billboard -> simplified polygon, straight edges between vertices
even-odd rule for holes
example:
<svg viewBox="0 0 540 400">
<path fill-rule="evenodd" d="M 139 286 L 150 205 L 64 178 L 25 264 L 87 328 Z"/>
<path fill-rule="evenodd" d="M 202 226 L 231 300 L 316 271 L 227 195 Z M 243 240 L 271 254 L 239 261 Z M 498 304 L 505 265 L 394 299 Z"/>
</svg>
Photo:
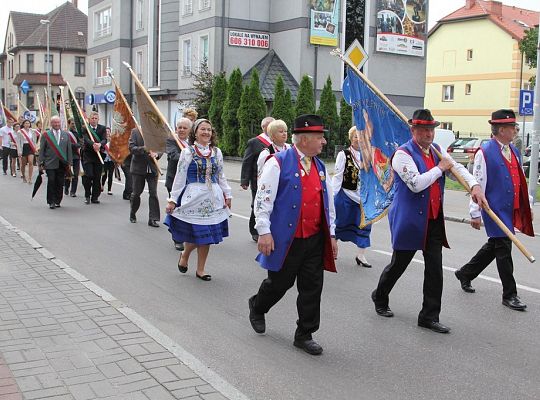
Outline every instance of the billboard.
<svg viewBox="0 0 540 400">
<path fill-rule="evenodd" d="M 377 33 L 376 50 L 383 52 L 406 55 L 423 57 L 425 54 L 425 43 L 427 35 L 427 16 L 428 0 L 377 0 Z"/>
<path fill-rule="evenodd" d="M 229 33 L 228 43 L 230 46 L 249 47 L 265 49 L 269 49 L 270 38 L 269 34 L 265 33 L 248 32 L 240 31 L 235 31 L 231 30 Z"/>
<path fill-rule="evenodd" d="M 308 4 L 310 9 L 310 43 L 320 45 L 338 47 L 339 40 L 338 33 L 340 0 L 308 0 Z"/>
</svg>

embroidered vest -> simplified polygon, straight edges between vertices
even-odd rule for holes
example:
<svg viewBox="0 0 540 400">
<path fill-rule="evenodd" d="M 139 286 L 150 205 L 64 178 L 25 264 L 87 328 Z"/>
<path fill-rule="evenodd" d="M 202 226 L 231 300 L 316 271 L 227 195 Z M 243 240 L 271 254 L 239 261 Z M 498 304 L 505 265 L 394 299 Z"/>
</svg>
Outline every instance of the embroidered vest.
<svg viewBox="0 0 540 400">
<path fill-rule="evenodd" d="M 295 238 L 307 238 L 316 234 L 320 231 L 320 227 L 322 218 L 322 200 L 321 196 L 322 190 L 321 181 L 315 164 L 313 161 L 310 173 L 306 173 L 302 174 L 303 170 L 299 161 L 299 168 L 301 172 L 302 195 L 299 220 L 297 226 L 295 234 Z"/>
<path fill-rule="evenodd" d="M 342 188 L 355 191 L 357 191 L 359 170 L 354 162 L 353 157 L 349 148 L 344 150 L 345 158 L 345 167 L 343 175 Z"/>
</svg>

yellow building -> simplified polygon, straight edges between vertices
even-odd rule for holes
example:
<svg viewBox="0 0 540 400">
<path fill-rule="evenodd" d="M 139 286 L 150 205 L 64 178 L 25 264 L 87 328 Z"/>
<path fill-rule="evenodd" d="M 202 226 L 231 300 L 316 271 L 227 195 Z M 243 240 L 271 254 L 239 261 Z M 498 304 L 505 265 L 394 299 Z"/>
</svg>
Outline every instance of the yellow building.
<svg viewBox="0 0 540 400">
<path fill-rule="evenodd" d="M 536 74 L 536 70 L 529 69 L 525 61 L 522 65 L 522 56 L 518 46 L 519 41 L 524 37 L 526 30 L 538 25 L 540 13 L 505 5 L 497 1 L 466 0 L 466 5 L 438 21 L 430 32 L 427 48 L 427 61 L 425 107 L 431 109 L 435 118 L 442 122 L 442 127 L 458 132 L 462 136 L 490 137 L 490 127 L 488 122 L 494 109 L 511 108 L 518 114 L 520 82 L 523 89 L 529 89 L 529 79 Z M 532 121 L 531 116 L 525 121 Z"/>
</svg>

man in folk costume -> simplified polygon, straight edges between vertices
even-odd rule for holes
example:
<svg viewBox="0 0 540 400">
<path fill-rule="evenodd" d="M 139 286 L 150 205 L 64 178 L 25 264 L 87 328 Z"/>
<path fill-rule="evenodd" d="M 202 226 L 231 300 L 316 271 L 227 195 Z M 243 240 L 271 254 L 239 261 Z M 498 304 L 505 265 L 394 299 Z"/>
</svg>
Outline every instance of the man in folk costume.
<svg viewBox="0 0 540 400">
<path fill-rule="evenodd" d="M 61 130 L 61 122 L 58 116 L 51 117 L 51 129 L 41 134 L 41 139 L 39 155 L 40 168 L 45 169 L 47 176 L 47 203 L 51 209 L 58 208 L 63 197 L 63 188 L 66 171 L 69 170 L 72 164 L 72 147 L 67 132 Z"/>
<path fill-rule="evenodd" d="M 485 198 L 479 185 L 466 168 L 452 160 L 444 149 L 433 143 L 434 129 L 440 123 L 434 120 L 429 110 L 421 109 L 414 112 L 412 119 L 408 121 L 411 126 L 412 138 L 397 149 L 392 158 L 392 167 L 397 176 L 395 180 L 395 195 L 388 214 L 392 240 L 393 253 L 391 261 L 382 273 L 377 287 L 372 296 L 377 314 L 386 317 L 394 316 L 388 305 L 390 292 L 409 264 L 418 250 L 422 250 L 425 264 L 423 291 L 423 305 L 418 317 L 418 326 L 440 333 L 448 333 L 450 329 L 439 322 L 443 284 L 442 261 L 442 246 L 448 247 L 445 233 L 443 209 L 443 201 L 445 181 L 445 174 L 453 167 L 462 176 L 472 189 L 472 200 L 485 206 Z M 434 147 L 443 155 L 441 160 L 430 146 Z"/>
<path fill-rule="evenodd" d="M 251 213 L 249 223 L 249 229 L 253 240 L 257 243 L 258 237 L 258 233 L 255 227 L 254 201 L 257 190 L 257 177 L 258 173 L 257 162 L 259 156 L 262 150 L 266 148 L 271 144 L 271 140 L 267 133 L 268 125 L 275 119 L 271 117 L 266 117 L 261 122 L 261 128 L 263 132 L 254 138 L 248 140 L 242 163 L 241 174 L 241 186 L 245 191 L 250 185 L 252 194 L 251 209 Z"/>
<path fill-rule="evenodd" d="M 99 197 L 101 193 L 101 176 L 103 166 L 97 154 L 101 154 L 102 159 L 106 157 L 105 151 L 105 147 L 107 143 L 106 130 L 105 126 L 98 124 L 99 116 L 98 112 L 91 112 L 89 118 L 89 125 L 91 132 L 86 132 L 83 136 L 84 143 L 82 153 L 82 163 L 84 174 L 82 180 L 85 191 L 85 204 L 100 204 Z M 90 134 L 93 138 L 93 141 L 90 137 Z"/>
<path fill-rule="evenodd" d="M 320 317 L 320 302 L 323 285 L 324 270 L 336 272 L 334 260 L 337 256 L 337 245 L 334 234 L 334 208 L 331 185 L 327 185 L 327 172 L 323 163 L 317 156 L 325 143 L 322 119 L 315 115 L 301 115 L 295 121 L 292 139 L 294 147 L 277 153 L 267 160 L 260 175 L 254 207 L 256 218 L 256 228 L 259 233 L 258 246 L 260 253 L 256 258 L 262 267 L 268 270 L 268 278 L 263 281 L 257 294 L 249 299 L 249 319 L 256 333 L 265 333 L 265 315 L 284 295 L 297 279 L 298 295 L 297 301 L 298 318 L 294 341 L 294 345 L 313 355 L 320 355 L 324 349 L 312 339 L 312 334 L 319 329 Z"/>
<path fill-rule="evenodd" d="M 534 236 L 530 203 L 532 199 L 527 190 L 527 184 L 521 165 L 521 156 L 519 150 L 511 143 L 517 133 L 517 126 L 515 114 L 512 110 L 502 109 L 492 113 L 492 118 L 489 122 L 492 128 L 492 139 L 486 143 L 476 152 L 474 160 L 473 173 L 494 212 L 511 232 L 516 228 L 526 235 Z M 526 306 L 517 295 L 516 283 L 513 274 L 513 263 L 511 254 L 512 242 L 507 236 L 484 211 L 479 209 L 478 204 L 470 202 L 471 226 L 476 229 L 480 229 L 482 218 L 489 239 L 471 260 L 460 269 L 455 272 L 456 276 L 465 292 L 474 293 L 475 289 L 471 286 L 471 282 L 495 259 L 498 271 L 503 287 L 502 304 L 514 310 L 524 311 Z"/>
</svg>

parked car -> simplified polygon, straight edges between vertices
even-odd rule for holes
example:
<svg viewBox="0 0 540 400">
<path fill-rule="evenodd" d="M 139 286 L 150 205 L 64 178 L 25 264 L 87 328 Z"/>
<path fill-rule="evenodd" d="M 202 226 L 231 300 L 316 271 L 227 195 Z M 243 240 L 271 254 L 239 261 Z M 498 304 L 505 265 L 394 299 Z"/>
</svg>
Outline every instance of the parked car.
<svg viewBox="0 0 540 400">
<path fill-rule="evenodd" d="M 465 167 L 472 159 L 477 149 L 484 143 L 488 142 L 491 139 L 467 138 L 460 138 L 455 141 L 448 147 L 447 151 L 452 158 L 457 162 L 463 164 Z"/>
<path fill-rule="evenodd" d="M 529 177 L 530 164 L 531 156 L 531 145 L 529 145 L 525 150 L 523 158 L 523 169 L 526 176 Z M 539 169 L 538 169 L 540 172 L 540 148 L 539 150 L 538 165 Z"/>
</svg>

